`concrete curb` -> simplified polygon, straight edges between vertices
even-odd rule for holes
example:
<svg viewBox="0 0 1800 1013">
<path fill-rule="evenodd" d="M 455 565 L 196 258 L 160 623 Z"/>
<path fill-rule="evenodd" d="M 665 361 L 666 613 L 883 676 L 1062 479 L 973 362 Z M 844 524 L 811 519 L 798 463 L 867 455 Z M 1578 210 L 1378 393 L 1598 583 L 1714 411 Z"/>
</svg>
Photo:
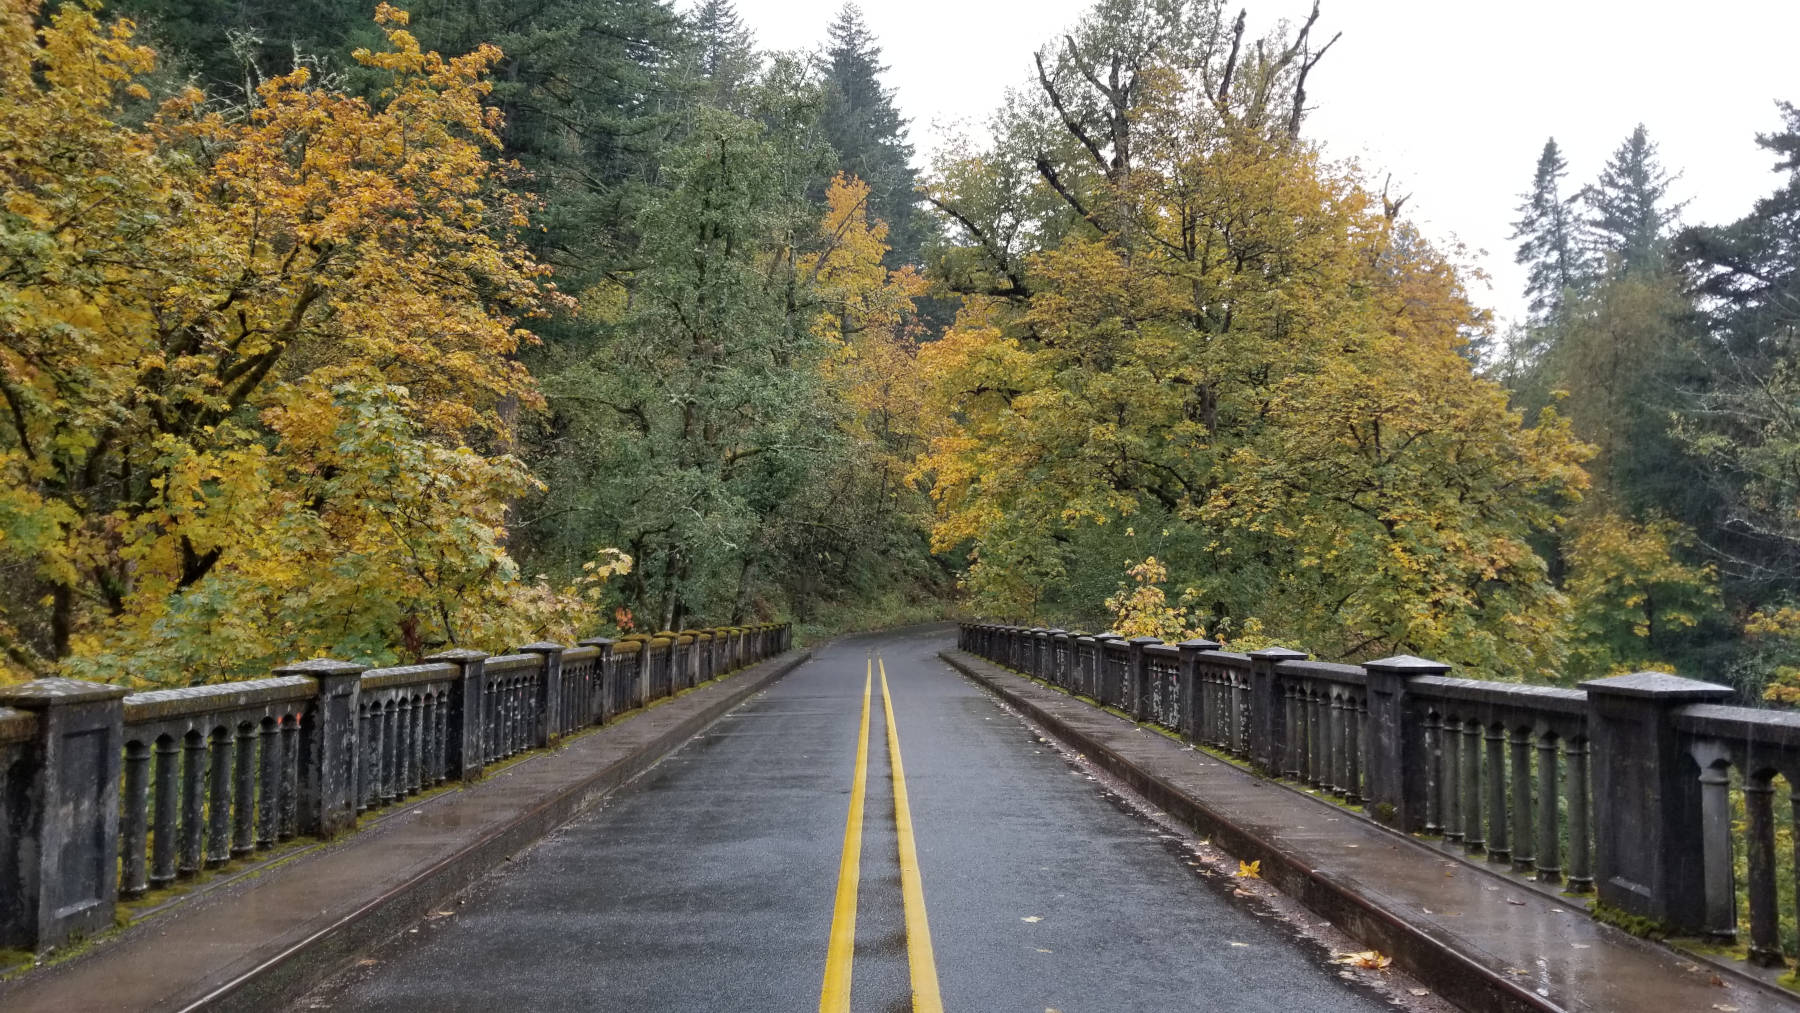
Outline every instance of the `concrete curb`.
<svg viewBox="0 0 1800 1013">
<path fill-rule="evenodd" d="M 657 763 L 754 694 L 768 687 L 812 657 L 809 649 L 769 660 L 766 671 L 755 671 L 760 665 L 726 680 L 727 692 L 700 712 L 671 727 L 630 756 L 601 769 L 583 781 L 549 797 L 510 822 L 489 829 L 487 834 L 410 881 L 327 925 L 301 943 L 274 954 L 252 971 L 221 983 L 184 1009 L 216 1011 L 262 1011 L 278 1007 L 413 922 L 418 921 L 444 900 L 461 891 L 505 862 L 510 855 L 527 847 L 575 817 L 599 799 Z"/>
<path fill-rule="evenodd" d="M 1100 765 L 1167 813 L 1210 837 L 1221 849 L 1243 861 L 1261 861 L 1260 877 L 1326 919 L 1357 941 L 1392 956 L 1398 965 L 1432 988 L 1438 995 L 1466 1009 L 1482 1011 L 1561 1011 L 1566 1008 L 1526 989 L 1472 953 L 1411 924 L 1403 912 L 1392 909 L 1353 883 L 1341 880 L 1314 868 L 1307 857 L 1232 824 L 1203 802 L 1184 793 L 985 674 L 957 651 L 944 651 L 940 658 Z M 1441 860 L 1440 854 L 1421 850 L 1433 860 Z"/>
</svg>

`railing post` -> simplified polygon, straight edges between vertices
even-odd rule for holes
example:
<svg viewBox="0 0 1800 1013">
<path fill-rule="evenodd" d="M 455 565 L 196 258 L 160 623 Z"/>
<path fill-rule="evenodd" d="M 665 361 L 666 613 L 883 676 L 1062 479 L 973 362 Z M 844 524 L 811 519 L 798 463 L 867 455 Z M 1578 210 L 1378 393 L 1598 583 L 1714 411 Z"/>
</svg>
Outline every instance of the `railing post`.
<svg viewBox="0 0 1800 1013">
<path fill-rule="evenodd" d="M 1180 734 L 1186 741 L 1197 742 L 1200 738 L 1199 733 L 1200 723 L 1203 718 L 1198 697 L 1199 682 L 1198 667 L 1201 656 L 1205 652 L 1218 650 L 1222 645 L 1216 641 L 1204 638 L 1192 638 L 1178 644 L 1179 656 L 1179 691 L 1181 703 Z"/>
<path fill-rule="evenodd" d="M 1093 667 L 1094 675 L 1094 698 L 1102 706 L 1116 703 L 1109 699 L 1111 687 L 1110 645 L 1115 642 L 1124 642 L 1124 637 L 1112 630 L 1094 635 Z M 1121 696 L 1125 690 L 1122 686 L 1118 691 Z"/>
<path fill-rule="evenodd" d="M 695 685 L 708 681 L 715 676 L 712 661 L 712 633 L 705 631 L 697 630 L 693 632 L 692 663 L 694 671 L 693 681 Z"/>
<path fill-rule="evenodd" d="M 1125 708 L 1138 722 L 1145 722 L 1151 719 L 1150 709 L 1149 672 L 1145 648 L 1150 645 L 1162 643 L 1161 639 L 1153 636 L 1139 635 L 1126 640 L 1128 651 L 1128 680 L 1131 698 Z"/>
<path fill-rule="evenodd" d="M 1068 682 L 1067 659 L 1069 658 L 1068 645 L 1071 639 L 1068 631 L 1060 628 L 1051 628 L 1046 633 L 1047 669 L 1046 681 L 1063 688 L 1067 688 Z"/>
<path fill-rule="evenodd" d="M 447 662 L 458 666 L 459 674 L 453 683 L 447 706 L 447 749 L 446 776 L 465 781 L 477 780 L 482 775 L 485 761 L 483 690 L 486 653 L 470 649 L 454 649 L 429 656 L 423 660 L 434 662 Z"/>
<path fill-rule="evenodd" d="M 306 717 L 300 762 L 297 807 L 297 832 L 327 838 L 355 827 L 357 768 L 360 758 L 358 726 L 361 678 L 365 665 L 320 657 L 274 669 L 274 676 L 305 676 L 315 681 L 315 702 Z"/>
<path fill-rule="evenodd" d="M 527 653 L 539 656 L 543 672 L 538 687 L 536 704 L 537 714 L 532 732 L 532 742 L 535 747 L 544 747 L 560 736 L 559 723 L 556 718 L 561 706 L 562 694 L 561 658 L 566 646 L 542 640 L 518 648 L 518 653 Z"/>
<path fill-rule="evenodd" d="M 0 838 L 18 845 L 0 857 L 0 945 L 41 950 L 112 925 L 118 893 L 120 787 L 124 728 L 123 687 L 52 677 L 0 689 L 0 705 L 34 713 L 37 724 L 23 796 L 3 799 L 7 825 Z"/>
<path fill-rule="evenodd" d="M 596 661 L 596 700 L 593 714 L 589 715 L 588 721 L 593 724 L 603 724 L 615 717 L 612 707 L 614 680 L 618 678 L 613 652 L 614 640 L 605 636 L 580 640 L 580 646 L 593 646 L 599 651 Z"/>
<path fill-rule="evenodd" d="M 1681 748 L 1674 722 L 1675 712 L 1687 704 L 1724 701 L 1733 692 L 1727 687 L 1655 672 L 1642 672 L 1581 683 L 1588 696 L 1588 743 L 1592 748 L 1599 900 L 1610 907 L 1650 920 L 1677 934 L 1697 934 L 1707 929 L 1705 875 L 1699 874 L 1705 850 L 1703 801 L 1698 769 Z"/>
<path fill-rule="evenodd" d="M 1440 676 L 1449 671 L 1449 665 L 1405 654 L 1365 663 L 1368 720 L 1367 763 L 1368 801 L 1366 810 L 1378 820 L 1409 833 L 1426 829 L 1429 783 L 1427 766 L 1430 761 L 1421 722 L 1412 720 L 1409 690 L 1410 681 L 1423 676 Z"/>
<path fill-rule="evenodd" d="M 1252 764 L 1267 776 L 1280 776 L 1282 769 L 1287 733 L 1284 702 L 1279 690 L 1277 667 L 1281 662 L 1303 660 L 1309 657 L 1308 652 L 1278 647 L 1272 647 L 1250 652 L 1251 674 L 1249 693 L 1249 753 Z"/>
</svg>

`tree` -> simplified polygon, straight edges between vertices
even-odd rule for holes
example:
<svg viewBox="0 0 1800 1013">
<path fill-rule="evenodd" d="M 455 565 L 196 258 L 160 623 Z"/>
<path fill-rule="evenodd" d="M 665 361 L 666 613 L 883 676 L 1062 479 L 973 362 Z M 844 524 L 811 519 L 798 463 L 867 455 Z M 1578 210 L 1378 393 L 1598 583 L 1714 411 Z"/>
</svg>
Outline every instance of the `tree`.
<svg viewBox="0 0 1800 1013">
<path fill-rule="evenodd" d="M 1569 293 L 1578 289 L 1588 273 L 1579 244 L 1577 207 L 1578 193 L 1564 198 L 1561 191 L 1568 167 L 1552 137 L 1541 151 L 1530 192 L 1523 196 L 1511 238 L 1519 242 L 1514 261 L 1528 268 L 1526 293 L 1533 318 L 1540 323 L 1557 317 Z"/>
<path fill-rule="evenodd" d="M 1663 169 L 1644 126 L 1640 123 L 1605 164 L 1598 180 L 1581 194 L 1589 210 L 1583 224 L 1586 249 L 1610 274 L 1634 274 L 1661 269 L 1671 228 L 1676 223 L 1683 205 L 1668 202 L 1669 188 L 1674 179 Z"/>
<path fill-rule="evenodd" d="M 734 99 L 754 77 L 759 64 L 753 32 L 743 25 L 731 0 L 703 0 L 689 16 L 695 72 L 706 84 L 709 104 L 731 109 Z"/>
<path fill-rule="evenodd" d="M 525 522 L 541 558 L 565 567 L 587 556 L 595 544 L 620 545 L 638 562 L 619 602 L 645 622 L 675 628 L 694 616 L 745 616 L 765 610 L 755 595 L 767 586 L 773 544 L 795 491 L 837 442 L 818 372 L 825 345 L 813 329 L 813 298 L 799 260 L 815 243 L 817 215 L 805 197 L 808 185 L 826 170 L 828 155 L 810 124 L 819 100 L 816 86 L 791 61 L 775 61 L 750 94 L 751 117 L 705 106 L 693 110 L 691 133 L 665 156 L 666 185 L 651 194 L 634 225 L 640 237 L 636 269 L 620 279 L 621 297 L 587 316 L 590 340 L 577 354 L 573 346 L 544 383 L 557 414 L 537 442 L 550 489 Z"/>
<path fill-rule="evenodd" d="M 1696 660 L 1696 646 L 1722 618 L 1715 567 L 1682 561 L 1697 550 L 1691 530 L 1660 516 L 1641 524 L 1604 511 L 1591 511 L 1576 524 L 1569 545 L 1570 568 L 1567 588 L 1574 603 L 1571 671 L 1579 677 L 1599 677 L 1648 669 L 1675 671 Z"/>
<path fill-rule="evenodd" d="M 1759 144 L 1778 158 L 1774 169 L 1785 177 L 1772 194 L 1759 200 L 1748 215 L 1731 225 L 1689 229 L 1676 239 L 1676 256 L 1695 280 L 1707 333 L 1701 351 L 1708 375 L 1678 416 L 1679 436 L 1707 468 L 1718 521 L 1707 537 L 1733 598 L 1759 604 L 1800 588 L 1800 471 L 1800 422 L 1792 409 L 1800 400 L 1800 164 L 1800 107 L 1785 103 L 1779 107 L 1785 121 L 1782 130 L 1759 136 Z"/>
<path fill-rule="evenodd" d="M 533 407 L 538 397 L 517 355 L 524 319 L 563 302 L 515 236 L 528 217 L 524 200 L 501 185 L 509 169 L 490 155 L 500 123 L 484 76 L 499 56 L 489 47 L 450 60 L 422 50 L 396 9 L 377 9 L 387 45 L 356 57 L 390 82 L 378 105 L 314 84 L 305 69 L 264 82 L 247 117 L 229 117 L 191 90 L 166 106 L 146 129 L 121 126 L 119 108 L 153 60 L 123 22 L 104 28 L 88 9 L 69 4 L 33 39 L 31 7 L 0 15 L 0 134 L 7 184 L 0 243 L 0 394 L 7 426 L 0 436 L 4 481 L 5 651 L 16 669 L 186 680 L 216 678 L 321 650 L 381 661 L 474 636 L 520 588 L 503 545 L 503 507 L 532 480 L 507 454 L 510 410 Z"/>
<path fill-rule="evenodd" d="M 1327 164 L 1297 133 L 1307 72 L 1324 50 L 1308 41 L 1313 25 L 1248 45 L 1211 5 L 1108 4 L 1041 59 L 1038 103 L 1013 105 L 993 148 L 942 168 L 930 194 L 965 241 L 939 275 L 967 293 L 955 328 L 920 352 L 932 384 L 932 413 L 948 421 L 925 459 L 939 507 L 938 549 L 968 548 L 978 608 L 1051 619 L 1096 607 L 1078 580 L 1153 555 L 1191 596 L 1195 625 L 1238 632 L 1260 627 L 1329 658 L 1415 650 L 1497 675 L 1553 674 L 1560 663 L 1565 603 L 1530 544 L 1586 486 L 1583 448 L 1553 412 L 1526 428 L 1499 388 L 1474 376 L 1460 350 L 1483 325 L 1452 267 L 1355 174 Z"/>
<path fill-rule="evenodd" d="M 913 150 L 905 139 L 906 122 L 899 117 L 892 93 L 879 79 L 888 68 L 880 63 L 880 49 L 865 23 L 860 9 L 847 2 L 828 28 L 828 42 L 823 69 L 827 100 L 821 123 L 828 141 L 837 154 L 840 169 L 865 181 L 870 187 L 870 211 L 887 225 L 890 266 L 918 262 L 921 240 L 914 222 L 916 173 L 911 164 Z"/>
</svg>

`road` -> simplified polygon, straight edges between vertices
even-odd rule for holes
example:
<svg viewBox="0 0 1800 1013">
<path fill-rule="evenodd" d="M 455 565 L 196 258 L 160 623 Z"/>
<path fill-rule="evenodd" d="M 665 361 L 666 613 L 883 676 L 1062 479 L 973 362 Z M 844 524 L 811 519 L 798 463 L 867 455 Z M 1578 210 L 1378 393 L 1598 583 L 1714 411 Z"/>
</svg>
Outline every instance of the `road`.
<svg viewBox="0 0 1800 1013">
<path fill-rule="evenodd" d="M 971 1013 L 1208 1010 L 1261 1011 L 1390 1010 L 1384 997 L 1341 978 L 1327 951 L 1233 896 L 1230 881 L 1199 875 L 1163 829 L 1132 811 L 937 657 L 950 635 L 942 630 L 842 638 L 628 786 L 341 976 L 300 1000 L 295 1008 L 376 1010 L 889 1011 L 941 1009 Z M 864 752 L 861 825 L 851 822 L 859 749 Z M 903 783 L 890 765 L 888 705 L 903 764 Z M 896 815 L 896 784 L 904 786 L 912 833 Z M 902 873 L 902 840 L 917 851 L 916 875 Z"/>
</svg>

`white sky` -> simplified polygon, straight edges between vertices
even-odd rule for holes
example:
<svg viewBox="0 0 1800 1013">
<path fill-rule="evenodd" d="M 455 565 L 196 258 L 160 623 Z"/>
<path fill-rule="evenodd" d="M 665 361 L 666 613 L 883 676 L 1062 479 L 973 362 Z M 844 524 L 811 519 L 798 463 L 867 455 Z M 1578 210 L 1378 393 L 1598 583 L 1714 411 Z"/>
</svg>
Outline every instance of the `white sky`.
<svg viewBox="0 0 1800 1013">
<path fill-rule="evenodd" d="M 1477 299 L 1508 317 L 1522 310 L 1523 274 L 1513 263 L 1510 225 L 1545 138 L 1555 135 L 1570 166 L 1569 186 L 1584 185 L 1639 120 L 1645 123 L 1669 170 L 1683 173 L 1675 188 L 1689 223 L 1730 221 L 1778 182 L 1753 135 L 1777 127 L 1776 98 L 1800 102 L 1800 0 L 1456 0 L 1324 0 L 1320 28 L 1345 35 L 1312 75 L 1309 131 L 1335 157 L 1358 157 L 1377 186 L 1391 172 L 1395 193 L 1411 193 L 1409 212 L 1435 238 L 1466 243 L 1473 263 L 1492 277 L 1491 288 L 1475 287 Z M 1088 0 L 861 0 L 865 18 L 878 40 L 922 167 L 944 126 L 980 125 L 1007 87 L 1029 83 L 1032 51 L 1080 16 Z M 766 49 L 814 49 L 843 0 L 737 0 L 738 12 Z M 1249 0 L 1251 35 L 1283 18 L 1302 18 L 1311 0 Z"/>
</svg>

